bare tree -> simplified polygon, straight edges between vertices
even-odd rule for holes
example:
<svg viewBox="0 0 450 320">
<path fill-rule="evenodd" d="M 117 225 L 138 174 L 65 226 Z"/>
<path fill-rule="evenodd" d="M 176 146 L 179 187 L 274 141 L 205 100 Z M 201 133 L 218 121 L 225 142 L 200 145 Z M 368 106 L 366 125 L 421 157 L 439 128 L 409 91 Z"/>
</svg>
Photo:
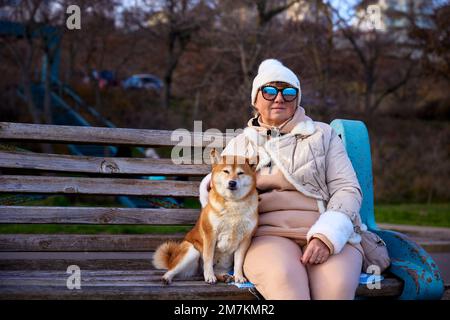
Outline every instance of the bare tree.
<svg viewBox="0 0 450 320">
<path fill-rule="evenodd" d="M 9 7 L 9 21 L 22 24 L 16 28 L 20 34 L 7 38 L 0 38 L 1 43 L 3 44 L 12 59 L 19 68 L 23 90 L 25 96 L 28 109 L 34 123 L 42 123 L 41 113 L 37 108 L 34 102 L 32 91 L 32 72 L 40 39 L 36 37 L 36 32 L 41 26 L 38 20 L 39 9 L 43 1 L 23 1 L 18 5 Z"/>
<path fill-rule="evenodd" d="M 283 27 L 285 20 L 283 13 L 299 1 L 285 1 L 251 0 L 239 2 L 227 0 L 217 1 L 215 8 L 216 17 L 213 29 L 208 31 L 206 36 L 209 42 L 215 47 L 207 50 L 207 55 L 214 55 L 214 61 L 210 62 L 212 67 L 219 58 L 220 64 L 217 68 L 220 77 L 215 77 L 209 88 L 204 88 L 207 93 L 203 94 L 209 97 L 207 108 L 215 108 L 216 113 L 223 108 L 224 112 L 228 111 L 227 119 L 230 121 L 229 125 L 242 125 L 242 119 L 249 116 L 251 108 L 247 109 L 249 113 L 243 113 L 243 106 L 250 106 L 249 95 L 251 91 L 252 80 L 259 64 L 263 58 L 273 57 L 276 51 L 274 48 L 280 43 L 286 43 L 278 38 L 283 32 Z M 205 53 L 205 61 L 209 60 Z M 220 126 L 224 124 L 218 123 L 214 125 Z"/>
<path fill-rule="evenodd" d="M 163 77 L 165 86 L 164 88 L 163 107 L 169 108 L 172 94 L 173 76 L 176 69 L 182 56 L 185 52 L 192 38 L 201 28 L 204 22 L 208 17 L 204 15 L 205 1 L 181 0 L 163 0 L 159 5 L 152 1 L 145 2 L 150 10 L 147 20 L 149 22 L 146 27 L 150 27 L 153 37 L 160 41 L 164 41 L 166 54 L 165 65 L 163 73 Z"/>
<path fill-rule="evenodd" d="M 266 31 L 270 28 L 270 22 L 290 8 L 295 4 L 300 2 L 300 0 L 272 1 L 268 0 L 248 0 L 245 1 L 250 8 L 254 6 L 257 12 L 257 18 L 256 22 L 253 22 L 254 29 L 248 40 L 251 44 L 250 46 L 243 44 L 238 44 L 238 50 L 240 58 L 242 72 L 243 78 L 248 90 L 250 87 L 250 79 L 264 52 L 264 36 L 266 35 Z"/>
<path fill-rule="evenodd" d="M 88 76 L 94 92 L 95 100 L 95 107 L 99 110 L 102 106 L 102 98 L 100 89 L 98 73 L 107 66 L 111 66 L 110 60 L 120 55 L 121 48 L 118 48 L 114 42 L 115 32 L 115 9 L 117 5 L 117 1 L 101 0 L 93 2 L 91 1 L 83 0 L 78 2 L 82 12 L 82 30 L 67 33 L 67 40 L 72 43 L 76 43 L 76 47 L 71 47 L 77 49 L 75 59 L 71 63 L 80 66 L 86 76 Z"/>
<path fill-rule="evenodd" d="M 419 13 L 412 12 L 405 14 L 410 24 L 409 35 L 415 41 L 416 47 L 421 53 L 421 61 L 425 72 L 432 75 L 450 82 L 450 3 L 444 3 L 434 8 L 430 8 L 430 3 L 424 2 Z"/>
<path fill-rule="evenodd" d="M 370 30 L 362 30 L 354 26 L 351 26 L 348 20 L 343 18 L 338 9 L 334 8 L 329 4 L 330 7 L 337 19 L 337 23 L 340 28 L 339 31 L 348 42 L 358 61 L 362 71 L 362 78 L 364 84 L 363 101 L 363 110 L 367 116 L 373 114 L 379 107 L 384 99 L 408 83 L 408 81 L 412 78 L 414 69 L 417 64 L 411 57 L 413 52 L 409 46 L 398 41 L 397 34 L 391 31 L 391 34 L 379 31 L 374 28 Z M 391 69 L 385 67 L 388 60 L 393 66 L 396 65 L 405 71 L 399 71 L 395 77 Z M 388 73 L 389 77 L 382 77 L 382 72 Z"/>
</svg>

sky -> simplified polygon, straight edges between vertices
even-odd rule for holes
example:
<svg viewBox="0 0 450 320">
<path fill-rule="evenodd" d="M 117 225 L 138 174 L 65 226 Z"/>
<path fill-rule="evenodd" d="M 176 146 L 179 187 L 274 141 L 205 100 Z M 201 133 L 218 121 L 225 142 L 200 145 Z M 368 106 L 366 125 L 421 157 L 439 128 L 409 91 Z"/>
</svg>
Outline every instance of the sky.
<svg viewBox="0 0 450 320">
<path fill-rule="evenodd" d="M 353 5 L 354 6 L 358 1 L 359 0 L 329 0 L 329 1 L 332 5 L 340 11 L 341 16 L 345 18 L 349 18 L 349 11 Z M 135 6 L 141 6 L 143 2 L 142 0 L 122 0 L 122 4 L 124 8 L 127 8 Z M 155 0 L 155 4 L 159 1 Z"/>
<path fill-rule="evenodd" d="M 353 15 L 354 17 L 354 12 L 352 11 L 352 7 L 356 5 L 359 1 L 357 0 L 330 0 L 326 2 L 328 2 L 333 6 L 331 7 L 337 8 L 341 17 L 342 17 L 346 20 L 349 20 Z"/>
</svg>

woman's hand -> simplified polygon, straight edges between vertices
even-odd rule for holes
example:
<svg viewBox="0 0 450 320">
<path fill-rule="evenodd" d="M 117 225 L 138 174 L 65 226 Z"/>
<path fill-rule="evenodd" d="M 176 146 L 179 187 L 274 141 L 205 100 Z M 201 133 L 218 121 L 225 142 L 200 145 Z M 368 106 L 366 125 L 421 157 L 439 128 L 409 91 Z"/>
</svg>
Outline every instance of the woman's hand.
<svg viewBox="0 0 450 320">
<path fill-rule="evenodd" d="M 313 238 L 309 243 L 306 248 L 300 261 L 304 264 L 308 263 L 313 264 L 317 264 L 324 263 L 329 258 L 330 252 L 329 248 L 327 246 L 324 242 L 317 238 Z"/>
</svg>

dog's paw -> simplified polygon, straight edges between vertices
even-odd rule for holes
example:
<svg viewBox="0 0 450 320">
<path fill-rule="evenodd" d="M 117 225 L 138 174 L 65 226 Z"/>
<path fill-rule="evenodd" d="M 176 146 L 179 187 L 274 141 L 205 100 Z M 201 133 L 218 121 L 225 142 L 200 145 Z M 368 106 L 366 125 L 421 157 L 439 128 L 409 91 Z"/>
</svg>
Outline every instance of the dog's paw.
<svg viewBox="0 0 450 320">
<path fill-rule="evenodd" d="M 168 273 L 164 274 L 162 278 L 161 277 L 161 281 L 162 281 L 164 285 L 168 285 L 171 284 L 172 280 L 172 277 L 168 275 L 166 274 Z"/>
<path fill-rule="evenodd" d="M 242 275 L 235 275 L 234 278 L 234 282 L 237 283 L 243 283 L 247 282 L 247 279 Z"/>
<path fill-rule="evenodd" d="M 204 273 L 204 277 L 205 281 L 206 282 L 210 284 L 215 284 L 217 281 L 217 279 L 215 275 L 213 274 L 215 273 L 210 274 L 212 273 Z"/>
</svg>

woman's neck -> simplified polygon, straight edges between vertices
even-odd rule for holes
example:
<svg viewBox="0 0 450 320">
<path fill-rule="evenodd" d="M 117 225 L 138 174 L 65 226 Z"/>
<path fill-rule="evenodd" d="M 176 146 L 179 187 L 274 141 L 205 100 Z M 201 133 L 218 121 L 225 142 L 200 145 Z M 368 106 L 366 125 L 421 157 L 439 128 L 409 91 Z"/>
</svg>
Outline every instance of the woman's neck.
<svg viewBox="0 0 450 320">
<path fill-rule="evenodd" d="M 273 122 L 265 120 L 260 116 L 259 115 L 258 120 L 259 124 L 264 127 L 268 128 L 272 128 L 275 127 L 280 129 L 292 119 L 292 116 L 288 119 L 283 122 Z"/>
</svg>

